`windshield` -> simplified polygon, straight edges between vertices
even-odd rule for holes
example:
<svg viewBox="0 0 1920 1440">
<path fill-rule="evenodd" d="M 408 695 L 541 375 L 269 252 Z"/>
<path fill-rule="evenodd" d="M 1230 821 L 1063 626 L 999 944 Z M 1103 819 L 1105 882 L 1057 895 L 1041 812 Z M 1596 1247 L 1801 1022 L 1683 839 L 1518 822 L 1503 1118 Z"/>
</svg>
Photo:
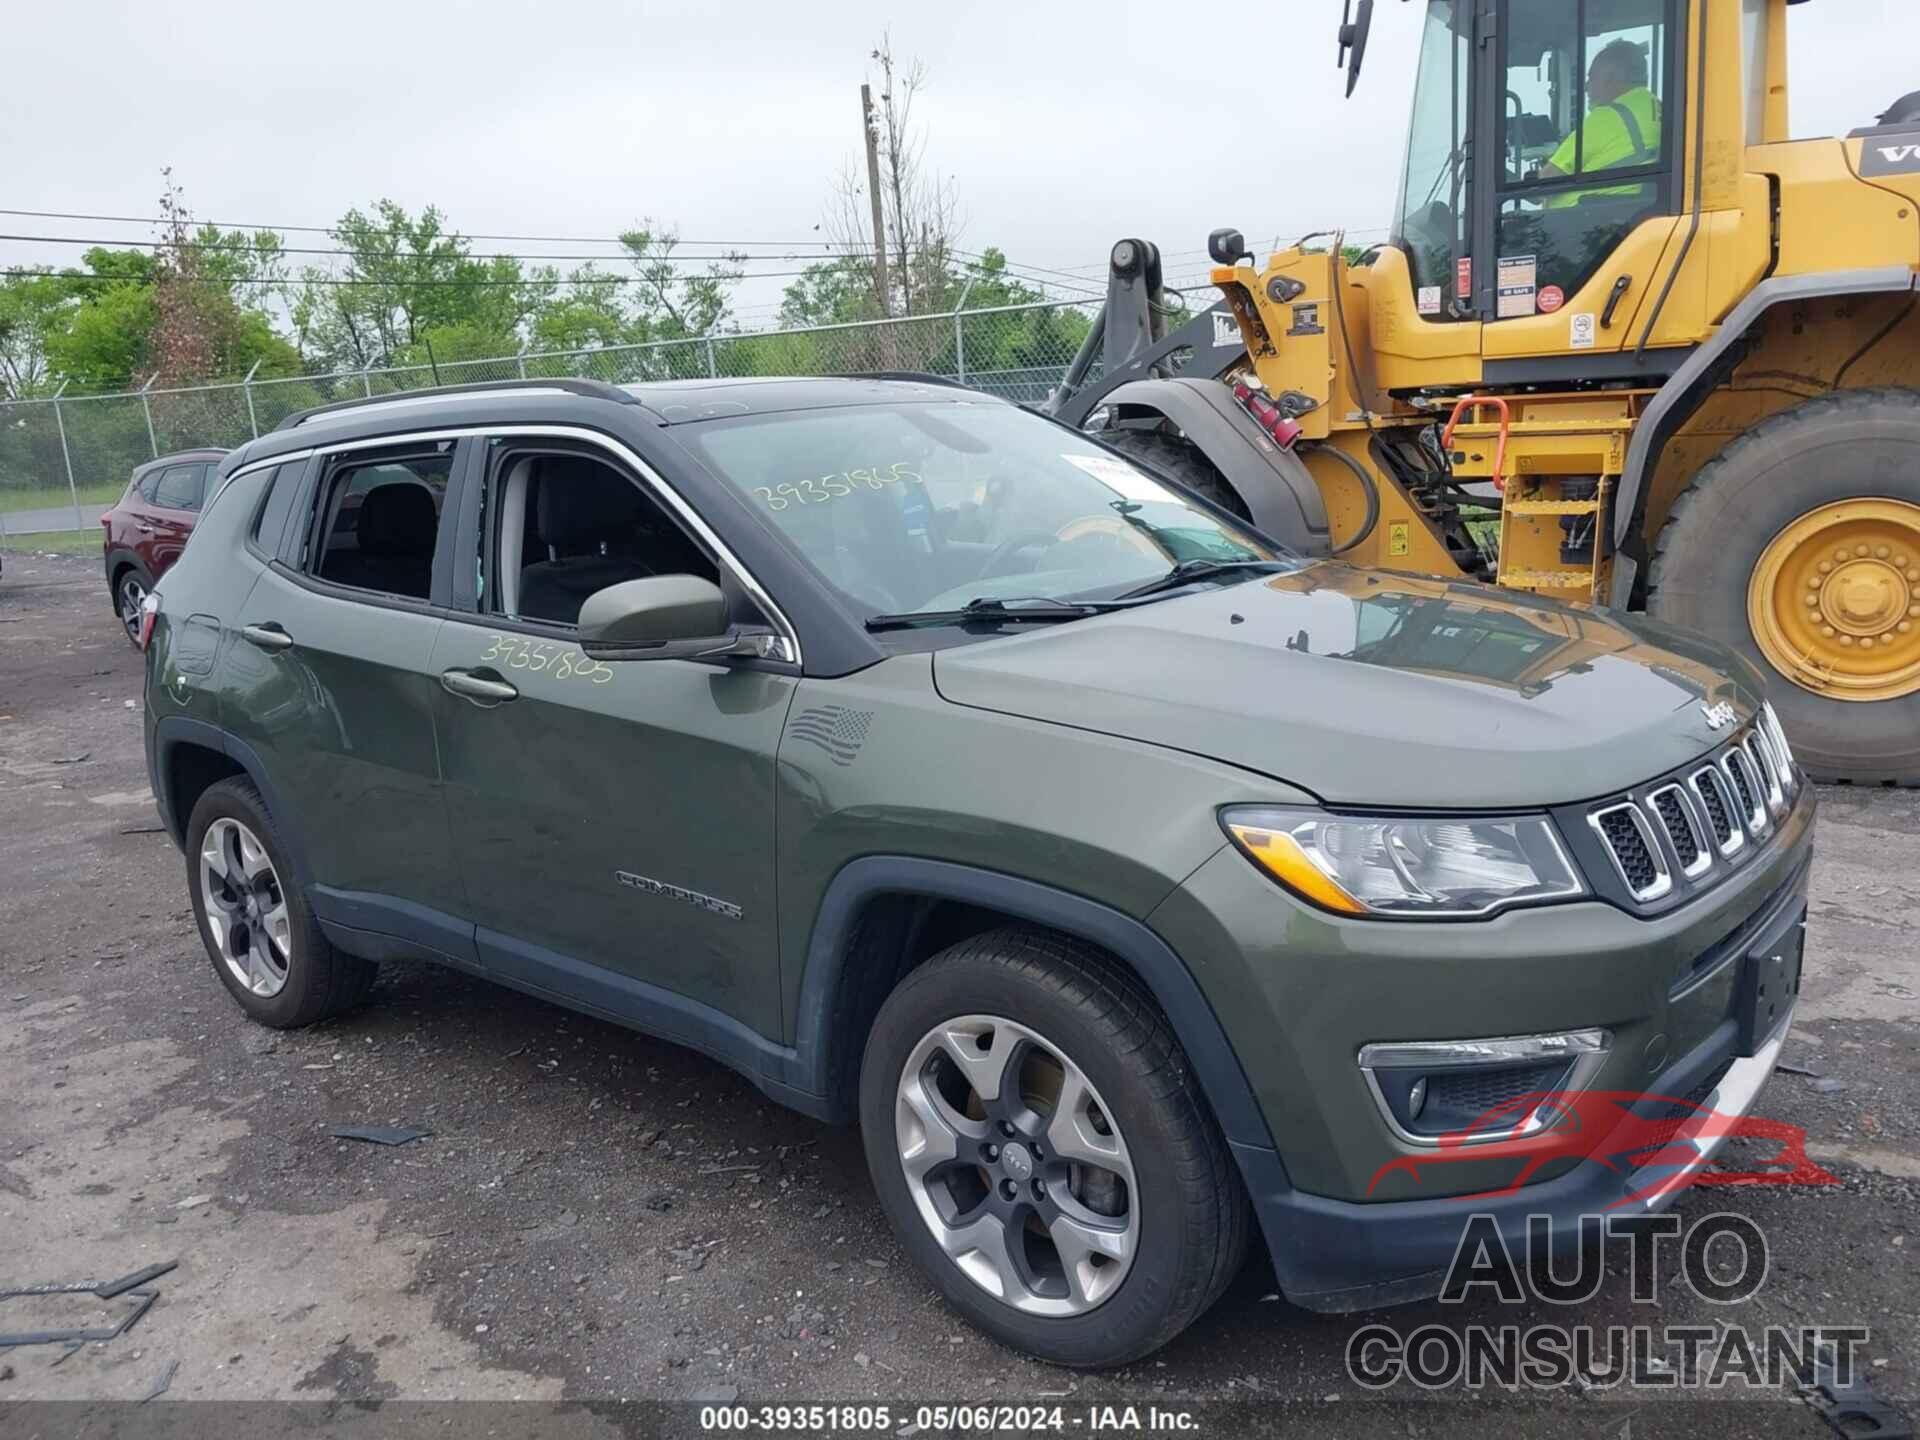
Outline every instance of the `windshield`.
<svg viewBox="0 0 1920 1440">
<path fill-rule="evenodd" d="M 703 422 L 682 428 L 679 436 L 778 530 L 810 566 L 868 615 L 950 610 L 976 599 L 1103 599 L 1159 578 L 1184 561 L 1273 561 L 1281 553 L 1122 458 L 1058 426 L 1001 403 L 920 403 L 797 411 Z"/>
<path fill-rule="evenodd" d="M 1430 0 L 1423 35 L 1394 240 L 1408 255 L 1418 313 L 1434 321 L 1460 315 L 1471 303 L 1471 275 L 1459 273 L 1456 262 L 1469 252 L 1459 241 L 1465 210 L 1466 141 L 1469 132 L 1470 50 L 1467 37 L 1455 23 L 1455 0 Z"/>
</svg>

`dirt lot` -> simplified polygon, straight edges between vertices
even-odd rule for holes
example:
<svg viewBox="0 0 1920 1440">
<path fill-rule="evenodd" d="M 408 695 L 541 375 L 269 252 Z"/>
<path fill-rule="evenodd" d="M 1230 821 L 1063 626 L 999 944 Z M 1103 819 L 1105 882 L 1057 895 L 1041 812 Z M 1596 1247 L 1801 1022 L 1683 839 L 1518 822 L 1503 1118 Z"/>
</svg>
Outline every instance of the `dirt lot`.
<svg viewBox="0 0 1920 1440">
<path fill-rule="evenodd" d="M 122 1338 L 75 1352 L 28 1346 L 0 1355 L 0 1398 L 140 1399 L 174 1363 L 168 1397 L 356 1401 L 390 1398 L 966 1400 L 1255 1404 L 1306 1433 L 1428 1433 L 1443 1413 L 1487 1433 L 1618 1434 L 1637 1397 L 1599 1390 L 1432 1399 L 1402 1385 L 1400 1409 L 1381 1408 L 1347 1377 L 1344 1346 L 1358 1323 L 1570 1323 L 1556 1307 L 1427 1306 L 1370 1317 L 1318 1317 L 1279 1302 L 1260 1262 L 1211 1315 L 1161 1355 L 1115 1374 L 1074 1376 L 1006 1353 L 948 1314 L 895 1248 L 871 1197 L 857 1139 L 773 1107 L 734 1075 L 695 1055 L 446 971 L 392 964 L 367 1008 L 313 1030 L 282 1035 L 247 1024 L 214 979 L 192 928 L 179 854 L 156 825 L 140 746 L 139 661 L 115 625 L 96 562 L 8 555 L 0 585 L 0 1268 L 0 1287 L 117 1275 L 177 1257 L 150 1314 Z M 1920 1413 L 1920 1055 L 1920 792 L 1825 792 L 1804 1001 L 1785 1059 L 1804 1072 L 1778 1074 L 1759 1110 L 1805 1127 L 1836 1187 L 1692 1190 L 1679 1212 L 1740 1211 L 1760 1223 L 1772 1248 L 1767 1284 L 1742 1306 L 1712 1308 L 1671 1284 L 1656 1309 L 1634 1304 L 1620 1275 L 1576 1318 L 1599 1324 L 1867 1324 L 1874 1391 Z M 1696 1403 L 1690 1433 L 1829 1433 L 1799 1404 Z M 0 1328 L 87 1323 L 77 1302 L 0 1303 Z M 330 1139 L 332 1126 L 419 1125 L 432 1137 L 397 1149 Z M 565 1412 L 582 1432 L 614 1423 L 592 1407 Z"/>
</svg>

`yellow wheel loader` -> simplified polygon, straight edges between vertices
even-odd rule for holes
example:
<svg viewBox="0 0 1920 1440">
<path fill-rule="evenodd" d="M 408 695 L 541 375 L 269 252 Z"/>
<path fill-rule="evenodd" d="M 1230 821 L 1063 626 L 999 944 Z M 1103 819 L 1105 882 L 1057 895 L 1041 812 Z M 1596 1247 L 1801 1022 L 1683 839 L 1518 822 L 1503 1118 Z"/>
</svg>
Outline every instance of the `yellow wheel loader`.
<svg viewBox="0 0 1920 1440">
<path fill-rule="evenodd" d="M 1111 253 L 1108 306 L 1048 408 L 1196 487 L 1295 548 L 1370 566 L 1496 583 L 1577 604 L 1628 606 L 1724 640 L 1760 668 L 1804 764 L 1823 779 L 1920 785 L 1920 92 L 1843 138 L 1788 139 L 1787 0 L 1427 0 L 1392 239 L 1363 253 L 1318 236 L 1257 261 L 1232 229 L 1209 238 L 1220 303 L 1173 328 L 1153 245 L 1123 240 Z M 1339 32 L 1350 95 L 1359 76 L 1374 6 L 1362 0 Z M 1862 16 L 1860 44 L 1874 43 L 1875 18 Z"/>
</svg>

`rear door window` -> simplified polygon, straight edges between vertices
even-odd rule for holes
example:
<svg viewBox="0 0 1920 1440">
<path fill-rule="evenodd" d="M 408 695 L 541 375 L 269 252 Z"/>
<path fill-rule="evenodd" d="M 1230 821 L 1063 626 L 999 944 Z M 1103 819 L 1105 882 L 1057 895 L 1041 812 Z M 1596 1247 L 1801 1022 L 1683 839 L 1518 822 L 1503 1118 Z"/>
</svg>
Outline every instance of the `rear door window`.
<svg viewBox="0 0 1920 1440">
<path fill-rule="evenodd" d="M 153 503 L 164 508 L 193 511 L 200 508 L 207 467 L 204 463 L 168 466 L 161 474 L 152 496 Z"/>
<path fill-rule="evenodd" d="M 453 441 L 425 453 L 338 461 L 319 486 L 307 548 L 306 570 L 320 579 L 342 586 L 422 600 L 429 598 L 441 514 L 453 467 Z"/>
</svg>

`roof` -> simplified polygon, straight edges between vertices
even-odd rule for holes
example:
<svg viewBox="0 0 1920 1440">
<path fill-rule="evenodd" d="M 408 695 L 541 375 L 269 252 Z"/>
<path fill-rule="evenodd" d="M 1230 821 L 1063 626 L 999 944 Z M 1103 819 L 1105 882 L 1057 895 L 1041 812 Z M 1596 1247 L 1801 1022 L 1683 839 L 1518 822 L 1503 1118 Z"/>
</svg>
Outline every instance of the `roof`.
<svg viewBox="0 0 1920 1440">
<path fill-rule="evenodd" d="M 575 397 L 638 407 L 657 424 L 668 425 L 731 415 L 892 403 L 908 398 L 930 400 L 999 400 L 940 376 L 892 372 L 867 376 L 701 378 L 619 385 L 577 377 L 501 381 L 434 387 L 384 396 L 346 400 L 289 414 L 275 429 L 282 433 L 318 421 L 342 421 L 400 411 L 417 412 L 474 400 L 490 395 L 528 397 Z"/>
<path fill-rule="evenodd" d="M 133 468 L 138 471 L 169 463 L 205 459 L 219 459 L 230 453 L 228 447 L 204 446 L 189 448 L 161 455 L 147 461 L 141 462 Z"/>
<path fill-rule="evenodd" d="M 895 403 L 909 399 L 934 401 L 999 400 L 943 377 L 896 372 L 882 374 L 838 377 L 739 377 L 639 383 L 621 387 L 669 425 L 729 416 Z"/>
</svg>

